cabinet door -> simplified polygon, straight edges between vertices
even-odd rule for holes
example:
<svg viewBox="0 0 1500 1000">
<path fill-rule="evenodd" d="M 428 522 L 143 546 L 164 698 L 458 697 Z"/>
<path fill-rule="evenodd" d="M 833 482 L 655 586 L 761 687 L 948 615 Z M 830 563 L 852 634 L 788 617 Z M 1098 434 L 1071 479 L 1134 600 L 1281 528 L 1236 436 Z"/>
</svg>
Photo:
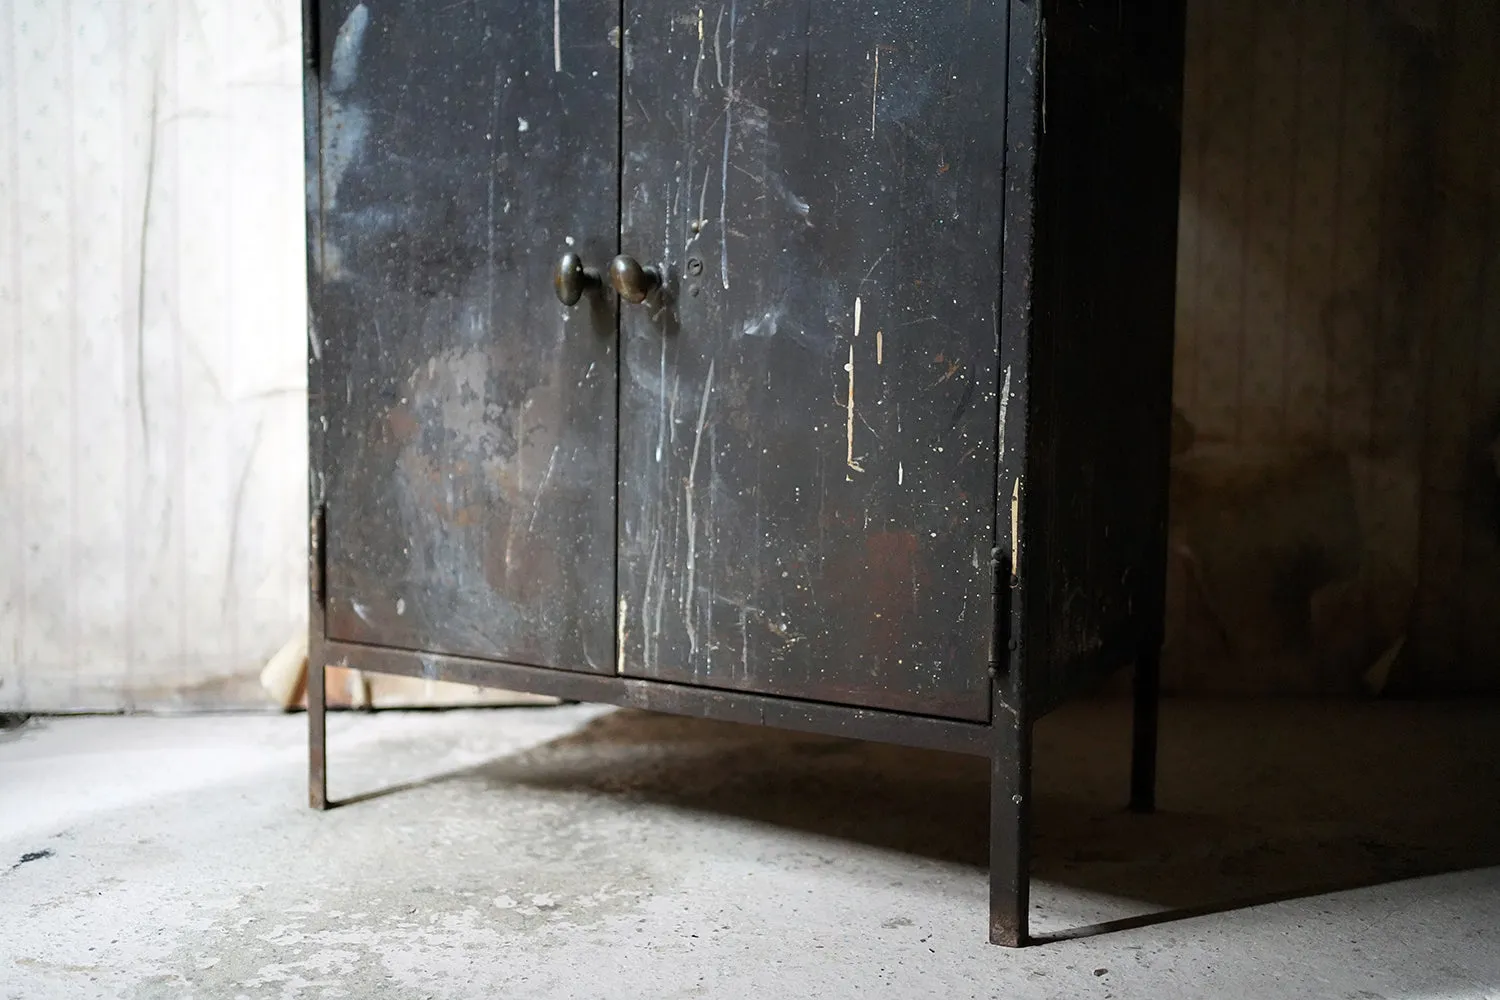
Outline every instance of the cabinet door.
<svg viewBox="0 0 1500 1000">
<path fill-rule="evenodd" d="M 615 252 L 618 230 L 618 5 L 612 0 L 511 4 L 490 0 L 439 4 L 403 0 L 323 0 L 319 10 L 321 159 L 315 228 L 314 420 L 327 419 L 315 468 L 326 500 L 327 630 L 336 639 L 582 670 L 614 671 L 616 316 L 612 297 L 591 295 L 572 311 L 560 305 L 551 286 L 554 263 L 570 247 L 596 266 Z"/>
<path fill-rule="evenodd" d="M 994 525 L 1006 3 L 741 0 L 701 5 L 683 0 L 625 0 L 622 249 L 668 271 L 667 295 L 622 313 L 620 562 L 622 670 L 643 677 L 968 719 L 988 718 L 988 664 L 994 624 L 990 548 Z"/>
</svg>

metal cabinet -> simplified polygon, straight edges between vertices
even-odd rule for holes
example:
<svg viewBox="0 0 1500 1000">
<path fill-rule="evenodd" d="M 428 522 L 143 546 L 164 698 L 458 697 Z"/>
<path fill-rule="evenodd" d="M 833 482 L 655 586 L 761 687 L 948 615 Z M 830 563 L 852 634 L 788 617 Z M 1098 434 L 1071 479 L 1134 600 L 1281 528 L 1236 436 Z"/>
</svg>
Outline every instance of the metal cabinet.
<svg viewBox="0 0 1500 1000">
<path fill-rule="evenodd" d="M 1031 722 L 1113 667 L 1137 662 L 1136 806 L 1150 808 L 1163 583 L 1183 16 L 1181 1 L 1017 0 L 1007 2 L 475 0 L 437 6 L 400 0 L 309 0 L 306 14 L 312 528 L 312 802 L 325 806 L 323 667 L 341 665 L 984 754 L 994 761 L 991 939 L 1024 942 Z"/>
</svg>

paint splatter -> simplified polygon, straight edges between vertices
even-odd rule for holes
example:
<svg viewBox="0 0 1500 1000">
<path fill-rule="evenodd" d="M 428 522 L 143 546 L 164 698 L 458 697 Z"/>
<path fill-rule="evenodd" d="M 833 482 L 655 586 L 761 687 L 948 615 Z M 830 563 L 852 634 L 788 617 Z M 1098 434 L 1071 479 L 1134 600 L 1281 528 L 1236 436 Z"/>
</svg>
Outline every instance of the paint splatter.
<svg viewBox="0 0 1500 1000">
<path fill-rule="evenodd" d="M 24 853 L 12 867 L 12 871 L 22 865 L 54 856 L 54 852 L 48 848 L 43 850 Z"/>
<path fill-rule="evenodd" d="M 560 73 L 562 68 L 561 53 L 560 4 L 560 0 L 553 0 L 553 39 L 554 73 Z"/>
<path fill-rule="evenodd" d="M 854 441 L 856 414 L 855 375 L 855 347 L 851 340 L 849 351 L 849 360 L 845 368 L 848 375 L 846 436 L 847 440 L 846 462 L 849 469 L 859 472 L 865 471 L 854 458 Z M 862 300 L 857 296 L 854 303 L 854 338 L 859 337 L 862 309 Z"/>
</svg>

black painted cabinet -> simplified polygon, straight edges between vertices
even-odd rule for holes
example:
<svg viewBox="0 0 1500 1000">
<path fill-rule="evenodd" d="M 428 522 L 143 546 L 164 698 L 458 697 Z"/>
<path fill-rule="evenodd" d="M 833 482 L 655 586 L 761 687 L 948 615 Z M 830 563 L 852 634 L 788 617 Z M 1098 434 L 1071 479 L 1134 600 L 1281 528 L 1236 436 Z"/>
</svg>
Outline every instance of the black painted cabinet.
<svg viewBox="0 0 1500 1000">
<path fill-rule="evenodd" d="M 976 2 L 825 0 L 462 2 L 311 0 L 306 11 L 309 223 L 313 804 L 325 805 L 322 667 L 336 664 L 988 754 L 995 770 L 992 939 L 1024 941 L 1030 722 L 1102 673 L 1138 659 L 1135 804 L 1149 808 L 1163 580 L 1183 16 L 1180 0 Z"/>
</svg>

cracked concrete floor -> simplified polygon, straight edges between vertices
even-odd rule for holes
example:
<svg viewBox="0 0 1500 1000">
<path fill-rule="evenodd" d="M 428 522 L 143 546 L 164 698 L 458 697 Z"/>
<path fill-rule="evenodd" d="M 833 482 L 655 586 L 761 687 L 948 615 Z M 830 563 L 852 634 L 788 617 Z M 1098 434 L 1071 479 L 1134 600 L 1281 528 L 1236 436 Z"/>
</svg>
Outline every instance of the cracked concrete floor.
<svg viewBox="0 0 1500 1000">
<path fill-rule="evenodd" d="M 340 714 L 329 721 L 332 794 L 360 799 L 322 815 L 305 809 L 302 716 L 41 719 L 0 735 L 0 998 L 637 998 L 708 997 L 1206 997 L 1471 998 L 1500 996 L 1500 704 L 1169 703 L 1164 707 L 1160 813 L 1146 818 L 1124 813 L 1128 709 L 1120 703 L 1078 703 L 1042 721 L 1037 738 L 1034 924 L 1045 942 L 1017 953 L 984 944 L 986 765 L 976 759 L 586 706 L 435 713 Z"/>
</svg>

